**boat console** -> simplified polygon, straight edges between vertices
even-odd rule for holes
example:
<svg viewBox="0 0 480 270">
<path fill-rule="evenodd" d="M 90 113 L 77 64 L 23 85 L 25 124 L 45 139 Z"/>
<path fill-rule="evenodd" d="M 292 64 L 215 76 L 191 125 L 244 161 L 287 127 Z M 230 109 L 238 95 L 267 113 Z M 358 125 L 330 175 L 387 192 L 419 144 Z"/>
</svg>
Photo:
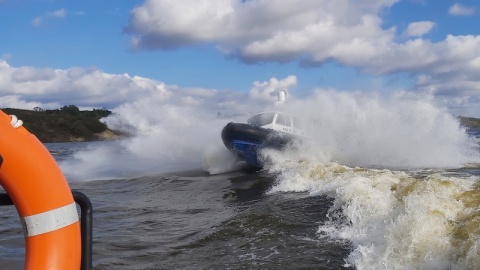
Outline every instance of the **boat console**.
<svg viewBox="0 0 480 270">
<path fill-rule="evenodd" d="M 306 135 L 303 129 L 303 124 L 299 117 L 294 115 L 282 112 L 262 112 L 252 116 L 252 117 L 247 120 L 247 123 L 251 125 L 267 129 L 271 129 L 277 131 L 283 132 L 300 136 Z"/>
</svg>

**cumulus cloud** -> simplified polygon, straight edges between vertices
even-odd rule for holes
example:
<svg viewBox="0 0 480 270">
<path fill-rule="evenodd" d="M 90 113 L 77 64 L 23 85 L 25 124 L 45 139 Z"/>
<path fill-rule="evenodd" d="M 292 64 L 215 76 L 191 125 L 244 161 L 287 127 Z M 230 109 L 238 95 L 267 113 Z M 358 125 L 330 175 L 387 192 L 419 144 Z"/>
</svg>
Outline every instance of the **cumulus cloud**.
<svg viewBox="0 0 480 270">
<path fill-rule="evenodd" d="M 411 72 L 415 73 L 429 63 L 451 52 L 442 49 L 449 49 L 448 40 L 435 43 L 419 38 L 430 31 L 436 24 L 430 21 L 412 22 L 407 29 L 407 34 L 413 38 L 401 43 L 396 42 L 396 28 L 382 29 L 383 21 L 379 15 L 383 10 L 390 7 L 398 1 L 392 0 L 380 0 L 361 2 L 350 0 L 333 1 L 329 0 L 284 0 L 280 1 L 252 0 L 243 2 L 234 0 L 226 1 L 193 0 L 185 1 L 148 1 L 133 10 L 126 32 L 132 35 L 132 45 L 134 49 L 142 50 L 157 49 L 163 50 L 204 43 L 214 43 L 226 54 L 237 57 L 246 62 L 263 62 L 268 61 L 283 62 L 300 60 L 304 65 L 319 65 L 327 61 L 336 61 L 341 64 L 377 74 L 401 72 Z M 443 65 L 450 64 L 437 62 Z"/>
<path fill-rule="evenodd" d="M 147 0 L 144 4 L 134 9 L 128 25 L 124 30 L 132 36 L 132 45 L 135 50 L 160 49 L 164 50 L 201 43 L 217 43 L 220 49 L 227 54 L 234 55 L 247 62 L 276 61 L 285 62 L 307 54 L 312 62 L 321 63 L 345 51 L 351 52 L 354 56 L 361 57 L 358 52 L 363 49 L 375 51 L 376 44 L 383 44 L 392 38 L 393 31 L 381 29 L 381 21 L 377 14 L 382 10 L 394 4 L 398 0 L 378 0 L 359 3 L 351 0 L 332 1 L 328 0 L 281 0 L 277 1 L 261 0 L 239 1 L 235 0 L 221 1 L 196 0 L 180 1 L 153 1 Z"/>
<path fill-rule="evenodd" d="M 230 0 L 219 1 L 197 0 L 147 0 L 132 10 L 129 23 L 124 29 L 132 38 L 132 47 L 136 50 L 166 50 L 201 44 L 215 45 L 222 53 L 249 63 L 298 61 L 301 65 L 314 67 L 330 61 L 377 75 L 400 73 L 410 75 L 415 81 L 414 90 L 430 92 L 435 95 L 450 108 L 463 108 L 475 113 L 474 107 L 480 102 L 480 36 L 473 35 L 461 36 L 448 35 L 444 40 L 434 41 L 422 37 L 436 27 L 436 23 L 429 21 L 411 22 L 405 33 L 407 37 L 399 40 L 396 27 L 385 28 L 381 14 L 400 0 L 375 0 L 365 1 L 343 0 L 253 0 L 246 1 Z M 63 70 L 26 67 L 10 67 L 6 61 L 0 61 L 0 97 L 9 96 L 11 101 L 28 107 L 31 101 L 52 106 L 52 104 L 70 104 L 73 100 L 80 106 L 113 108 L 144 96 L 155 96 L 157 101 L 167 101 L 188 106 L 209 106 L 220 111 L 243 99 L 260 103 L 275 100 L 279 88 L 294 88 L 297 83 L 297 77 L 273 78 L 265 82 L 255 82 L 250 92 L 245 94 L 209 89 L 191 88 L 187 89 L 128 74 L 108 74 L 94 67 L 87 68 L 75 67 Z M 66 11 L 62 9 L 56 12 L 59 17 L 66 15 Z M 43 18 L 39 17 L 39 25 Z"/>
<path fill-rule="evenodd" d="M 275 78 L 271 78 L 269 81 L 263 82 L 255 81 L 253 87 L 250 91 L 249 95 L 254 99 L 260 99 L 266 101 L 273 101 L 277 99 L 278 93 L 281 90 L 285 90 L 285 91 L 297 85 L 297 78 L 293 74 L 283 79 L 279 80 Z"/>
<path fill-rule="evenodd" d="M 480 52 L 480 36 L 473 35 L 461 36 L 448 35 L 444 40 L 434 41 L 422 38 L 436 26 L 435 22 L 429 21 L 411 22 L 405 32 L 406 39 L 399 39 L 396 27 L 385 28 L 382 16 L 384 12 L 398 2 L 397 0 L 379 0 L 365 1 L 343 0 L 255 0 L 243 1 L 233 0 L 219 1 L 197 0 L 174 1 L 164 0 L 147 0 L 132 11 L 129 23 L 125 28 L 125 32 L 132 36 L 132 48 L 136 50 L 166 50 L 201 44 L 214 44 L 222 53 L 248 63 L 281 62 L 297 61 L 303 66 L 316 67 L 330 61 L 376 75 L 403 73 L 408 74 L 417 81 L 414 90 L 431 91 L 441 96 L 465 95 L 474 101 L 480 94 L 480 71 L 478 56 Z M 473 9 L 456 3 L 450 9 L 450 14 L 459 15 L 472 15 Z M 266 97 L 265 93 L 250 94 Z"/>
<path fill-rule="evenodd" d="M 1 96 L 0 99 L 0 108 L 23 108 L 32 109 L 36 107 L 41 107 L 45 108 L 45 105 L 55 107 L 57 108 L 61 106 L 57 103 L 44 104 L 40 102 L 26 100 L 24 96 L 20 95 L 7 95 L 5 96 Z"/>
<path fill-rule="evenodd" d="M 73 104 L 81 108 L 86 109 L 105 107 L 115 110 L 121 108 L 126 104 L 131 108 L 155 107 L 170 106 L 194 111 L 198 109 L 210 115 L 223 114 L 241 114 L 264 110 L 273 105 L 278 99 L 278 90 L 284 90 L 288 92 L 287 100 L 299 100 L 295 93 L 297 82 L 297 77 L 293 75 L 282 78 L 271 78 L 266 81 L 254 81 L 249 92 L 239 92 L 222 90 L 198 88 L 185 88 L 174 85 L 167 85 L 163 82 L 142 77 L 125 74 L 113 74 L 107 73 L 94 67 L 87 68 L 75 67 L 67 69 L 59 69 L 37 68 L 25 66 L 21 67 L 12 67 L 4 59 L 0 64 L 0 108 L 9 107 L 28 109 L 39 107 L 46 109 L 54 109 L 66 105 Z M 474 71 L 480 66 L 480 57 L 470 59 L 471 73 L 453 72 L 445 71 L 446 77 L 429 74 L 418 76 L 416 83 L 416 87 L 423 92 L 436 96 L 438 103 L 447 108 L 454 114 L 480 117 L 478 106 L 480 102 L 479 73 Z M 455 46 L 454 42 L 462 42 L 452 38 L 450 46 Z M 451 66 L 452 71 L 457 67 Z"/>
<path fill-rule="evenodd" d="M 161 82 L 134 76 L 132 77 L 127 74 L 109 74 L 95 68 L 85 68 L 75 67 L 64 70 L 60 69 L 56 69 L 38 68 L 25 66 L 21 67 L 12 67 L 5 61 L 0 61 L 0 97 L 13 96 L 17 98 L 17 104 L 21 104 L 21 108 L 31 109 L 31 105 L 28 101 L 34 101 L 36 107 L 40 104 L 48 108 L 57 104 L 66 105 L 73 103 L 82 107 L 115 107 L 131 98 L 134 99 L 142 95 L 150 95 L 150 92 L 155 92 L 162 96 L 168 95 L 168 91 L 164 90 Z"/>
<path fill-rule="evenodd" d="M 66 15 L 66 10 L 62 8 L 63 9 L 59 9 L 49 14 L 49 15 L 53 17 L 64 18 Z"/>
<path fill-rule="evenodd" d="M 392 6 L 396 1 L 381 0 L 362 2 L 347 0 L 338 1 L 288 0 L 281 1 L 253 0 L 244 2 L 236 1 L 209 1 L 205 0 L 177 1 L 160 1 L 148 1 L 133 10 L 130 22 L 125 30 L 132 35 L 132 46 L 136 49 L 169 49 L 201 43 L 214 43 L 225 53 L 247 62 L 261 62 L 270 61 L 283 62 L 299 60 L 305 65 L 319 65 L 327 61 L 336 61 L 341 64 L 377 74 L 404 72 L 415 73 L 434 62 L 446 68 L 451 64 L 444 61 L 437 61 L 445 54 L 451 54 L 449 43 L 450 39 L 466 40 L 461 37 L 452 37 L 448 40 L 436 43 L 426 40 L 417 38 L 429 32 L 436 24 L 428 21 L 410 23 L 406 33 L 416 39 L 409 39 L 403 43 L 396 42 L 396 28 L 382 29 L 382 20 L 378 15 L 384 9 Z"/>
<path fill-rule="evenodd" d="M 435 25 L 435 23 L 430 21 L 423 21 L 419 22 L 414 22 L 409 24 L 407 30 L 406 29 L 406 34 L 409 36 L 414 36 L 419 37 L 424 35 L 431 31 Z"/>
<path fill-rule="evenodd" d="M 459 16 L 469 16 L 474 14 L 475 13 L 475 9 L 471 7 L 468 7 L 458 3 L 456 3 L 449 8 L 449 13 L 450 15 Z"/>
<path fill-rule="evenodd" d="M 21 67 L 12 72 L 12 80 L 15 82 L 19 83 L 26 82 L 45 81 L 52 80 L 56 75 L 55 71 L 52 69 L 47 69 L 28 67 Z"/>
<path fill-rule="evenodd" d="M 182 107 L 204 107 L 216 113 L 231 111 L 233 106 L 240 110 L 245 109 L 247 104 L 262 107 L 275 101 L 276 97 L 273 93 L 278 88 L 288 90 L 296 85 L 296 77 L 292 76 L 282 79 L 273 78 L 265 82 L 255 82 L 249 94 L 230 91 L 222 91 L 213 89 L 195 88 L 184 88 L 173 85 L 167 85 L 160 81 L 127 74 L 110 74 L 93 67 L 88 68 L 74 67 L 67 69 L 58 69 L 38 68 L 26 66 L 18 67 L 11 66 L 3 59 L 0 63 L 0 107 L 11 107 L 29 109 L 39 107 L 47 109 L 56 108 L 73 103 L 80 108 L 95 108 L 106 107 L 112 109 L 119 107 L 126 103 L 132 104 L 145 99 L 159 105 L 173 104 Z"/>
</svg>

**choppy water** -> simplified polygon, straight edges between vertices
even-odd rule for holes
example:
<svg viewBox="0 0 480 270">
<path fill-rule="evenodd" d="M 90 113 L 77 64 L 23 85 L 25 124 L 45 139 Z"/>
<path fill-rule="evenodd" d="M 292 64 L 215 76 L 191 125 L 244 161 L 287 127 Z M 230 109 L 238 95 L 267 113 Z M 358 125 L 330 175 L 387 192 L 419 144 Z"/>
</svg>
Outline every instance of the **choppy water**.
<svg viewBox="0 0 480 270">
<path fill-rule="evenodd" d="M 239 171 L 218 175 L 211 175 L 201 170 L 182 171 L 182 172 L 132 178 L 88 181 L 84 182 L 76 181 L 71 183 L 72 189 L 79 190 L 89 197 L 94 207 L 94 224 L 93 263 L 95 269 L 282 269 L 315 268 L 319 266 L 332 269 L 342 268 L 351 246 L 346 241 L 318 239 L 317 232 L 319 222 L 325 221 L 328 208 L 332 203 L 332 199 L 322 196 L 310 196 L 307 192 L 267 194 L 276 181 L 276 173 Z M 0 247 L 0 269 L 22 269 L 24 252 L 21 227 L 14 206 L 3 206 Z M 63 144 L 46 144 L 58 161 L 65 161 L 74 153 L 88 147 L 88 143 L 67 143 Z"/>
<path fill-rule="evenodd" d="M 71 181 L 72 188 L 81 191 L 89 197 L 94 206 L 93 261 L 94 269 L 480 269 L 480 164 L 471 164 L 458 168 L 403 170 L 351 167 L 332 161 L 325 162 L 284 160 L 261 172 L 235 171 L 222 174 L 212 175 L 199 168 L 172 173 L 152 173 L 142 176 L 95 180 Z M 0 218 L 0 269 L 22 269 L 24 252 L 22 229 L 16 212 L 13 206 L 3 206 Z M 77 154 L 92 147 L 107 146 L 113 142 L 46 144 L 60 164 L 65 164 Z M 480 137 L 478 131 L 469 131 L 472 135 Z"/>
<path fill-rule="evenodd" d="M 73 188 L 82 192 L 90 198 L 94 206 L 93 261 L 94 269 L 480 269 L 480 130 L 466 130 L 444 109 L 437 106 L 430 97 L 401 91 L 390 94 L 342 92 L 317 90 L 305 99 L 292 99 L 282 108 L 309 120 L 306 143 L 284 152 L 266 151 L 262 153 L 271 166 L 262 172 L 247 172 L 221 144 L 220 131 L 229 121 L 246 120 L 217 118 L 217 111 L 228 107 L 230 114 L 270 109 L 255 101 L 255 108 L 243 101 L 220 103 L 216 108 L 199 104 L 177 106 L 170 104 L 168 98 L 145 98 L 121 106 L 104 121 L 112 128 L 130 132 L 135 136 L 121 141 L 85 143 L 47 144 L 48 148 L 56 159 Z M 22 269 L 24 255 L 24 242 L 20 222 L 14 206 L 2 206 L 0 218 L 0 269 Z"/>
</svg>

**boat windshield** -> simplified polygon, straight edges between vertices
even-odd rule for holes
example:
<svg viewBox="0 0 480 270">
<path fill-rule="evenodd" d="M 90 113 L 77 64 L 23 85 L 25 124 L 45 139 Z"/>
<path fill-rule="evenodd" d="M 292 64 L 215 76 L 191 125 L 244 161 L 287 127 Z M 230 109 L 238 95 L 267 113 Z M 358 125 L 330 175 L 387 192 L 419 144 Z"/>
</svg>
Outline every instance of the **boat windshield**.
<svg viewBox="0 0 480 270">
<path fill-rule="evenodd" d="M 267 125 L 272 123 L 275 115 L 275 113 L 263 113 L 255 115 L 249 119 L 248 120 L 247 122 L 252 125 L 258 126 L 262 126 Z"/>
<path fill-rule="evenodd" d="M 304 129 L 304 123 L 300 118 L 296 116 L 292 116 L 292 119 L 294 124 L 294 128 L 299 129 Z"/>
</svg>

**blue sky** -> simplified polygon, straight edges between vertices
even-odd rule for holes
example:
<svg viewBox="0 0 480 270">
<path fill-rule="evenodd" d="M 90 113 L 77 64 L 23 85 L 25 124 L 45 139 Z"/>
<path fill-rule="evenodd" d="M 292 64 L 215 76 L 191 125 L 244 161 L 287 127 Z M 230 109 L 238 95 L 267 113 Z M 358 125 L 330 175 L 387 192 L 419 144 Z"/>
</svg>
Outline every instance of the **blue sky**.
<svg viewBox="0 0 480 270">
<path fill-rule="evenodd" d="M 288 0 L 270 1 L 262 0 L 236 1 L 232 0 L 138 1 L 41 1 L 0 0 L 0 29 L 3 35 L 0 45 L 0 61 L 4 62 L 3 79 L 0 84 L 0 107 L 30 107 L 35 105 L 48 108 L 67 104 L 77 104 L 82 107 L 116 107 L 134 100 L 143 94 L 135 87 L 135 76 L 151 80 L 151 85 L 165 84 L 167 88 L 174 86 L 183 89 L 200 88 L 204 90 L 249 93 L 254 87 L 254 82 L 268 82 L 273 78 L 281 81 L 289 76 L 295 76 L 295 82 L 287 86 L 296 96 L 306 97 L 316 89 L 334 89 L 340 91 L 430 91 L 455 114 L 479 116 L 480 90 L 480 58 L 480 2 L 471 0 L 457 1 L 409 0 L 374 0 L 362 3 L 346 0 Z M 72 69 L 95 75 L 89 78 L 102 77 L 102 82 L 80 83 L 71 78 L 61 78 L 59 72 L 67 72 Z M 122 82 L 109 83 L 109 78 L 123 75 L 128 74 L 122 94 L 123 100 L 113 92 Z M 21 81 L 8 79 L 15 71 L 22 72 Z M 36 92 L 25 90 L 27 80 L 29 87 L 41 89 Z M 102 84 L 106 90 L 87 87 Z"/>
</svg>

